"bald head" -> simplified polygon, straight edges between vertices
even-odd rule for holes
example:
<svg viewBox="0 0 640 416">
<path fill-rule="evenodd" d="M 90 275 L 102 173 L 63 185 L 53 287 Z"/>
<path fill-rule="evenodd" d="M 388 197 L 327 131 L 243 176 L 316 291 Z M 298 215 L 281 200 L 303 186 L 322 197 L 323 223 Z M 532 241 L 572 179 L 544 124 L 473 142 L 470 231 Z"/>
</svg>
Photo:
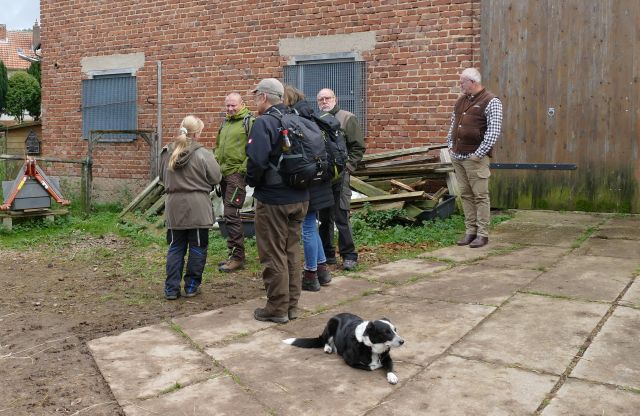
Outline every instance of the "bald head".
<svg viewBox="0 0 640 416">
<path fill-rule="evenodd" d="M 227 115 L 232 116 L 238 113 L 244 106 L 244 102 L 240 94 L 235 92 L 232 92 L 225 97 L 225 104 Z"/>
</svg>

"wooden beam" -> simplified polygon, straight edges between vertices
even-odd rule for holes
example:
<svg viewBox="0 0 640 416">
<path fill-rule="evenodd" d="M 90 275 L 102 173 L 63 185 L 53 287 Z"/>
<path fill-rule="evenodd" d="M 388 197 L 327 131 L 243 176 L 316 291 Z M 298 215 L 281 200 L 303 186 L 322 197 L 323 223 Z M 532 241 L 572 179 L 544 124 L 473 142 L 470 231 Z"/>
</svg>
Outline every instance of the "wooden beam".
<svg viewBox="0 0 640 416">
<path fill-rule="evenodd" d="M 416 192 L 416 190 L 410 186 L 405 184 L 400 181 L 393 179 L 390 182 L 392 186 L 402 189 L 409 192 Z"/>
<path fill-rule="evenodd" d="M 446 179 L 448 190 L 450 195 L 456 196 L 456 205 L 459 211 L 462 212 L 462 199 L 461 201 L 459 186 L 455 174 L 453 170 L 447 174 L 447 179 Z M 448 149 L 440 149 L 440 158 L 441 162 L 447 163 L 451 163 L 451 157 Z"/>
<path fill-rule="evenodd" d="M 120 218 L 124 216 L 127 212 L 131 211 L 136 208 L 139 203 L 159 184 L 159 178 L 158 176 L 152 180 L 143 191 L 138 194 L 131 202 L 128 206 L 124 208 L 122 212 L 119 215 Z"/>
<path fill-rule="evenodd" d="M 353 199 L 351 201 L 351 205 L 356 204 L 355 205 L 367 203 L 375 203 L 379 202 L 382 203 L 386 203 L 396 201 L 424 200 L 425 196 L 425 192 L 422 191 L 418 192 L 413 192 L 397 194 L 393 194 Z"/>
<path fill-rule="evenodd" d="M 388 195 L 389 193 L 376 187 L 369 184 L 354 176 L 350 176 L 350 187 L 360 193 L 369 196 L 369 197 L 374 196 Z"/>
<path fill-rule="evenodd" d="M 418 175 L 428 173 L 447 173 L 453 171 L 453 169 L 450 163 L 430 163 L 426 164 L 413 166 L 406 166 L 369 168 L 359 169 L 355 172 L 359 176 L 392 176 L 399 177 L 397 176 Z"/>
<path fill-rule="evenodd" d="M 429 151 L 448 147 L 446 144 L 438 144 L 434 145 L 395 150 L 391 151 L 372 154 L 365 154 L 362 160 L 365 163 L 373 161 L 380 161 L 393 159 L 397 157 L 410 155 L 415 154 L 425 153 Z"/>
</svg>

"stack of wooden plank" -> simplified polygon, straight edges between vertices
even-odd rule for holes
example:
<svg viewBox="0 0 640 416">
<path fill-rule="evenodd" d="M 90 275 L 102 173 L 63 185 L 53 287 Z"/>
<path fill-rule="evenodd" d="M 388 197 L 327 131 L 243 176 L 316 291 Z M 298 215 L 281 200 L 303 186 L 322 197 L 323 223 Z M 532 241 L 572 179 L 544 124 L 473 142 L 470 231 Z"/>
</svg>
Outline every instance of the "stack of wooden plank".
<svg viewBox="0 0 640 416">
<path fill-rule="evenodd" d="M 358 169 L 351 177 L 350 184 L 351 188 L 367 197 L 352 199 L 350 207 L 354 210 L 362 209 L 366 204 L 373 210 L 383 210 L 396 208 L 405 210 L 409 220 L 418 222 L 432 217 L 435 209 L 440 217 L 450 214 L 451 210 L 449 205 L 453 203 L 453 196 L 458 194 L 453 177 L 453 169 L 445 145 L 433 145 L 365 155 Z M 157 176 L 141 193 L 136 196 L 120 214 L 120 218 L 131 212 L 138 212 L 148 217 L 163 213 L 166 196 L 163 185 Z M 443 204 L 449 204 L 445 210 L 437 208 Z M 434 151 L 440 155 L 433 155 Z"/>
<path fill-rule="evenodd" d="M 454 197 L 457 193 L 452 166 L 444 144 L 440 144 L 365 155 L 359 168 L 351 177 L 350 187 L 366 197 L 351 200 L 352 210 L 362 209 L 366 204 L 373 210 L 404 209 L 407 213 L 408 219 L 418 222 L 433 217 L 433 212 L 442 204 L 447 204 L 447 208 L 438 211 L 437 216 L 444 217 L 452 213 L 451 204 L 455 204 Z M 428 154 L 437 150 L 438 155 Z"/>
</svg>

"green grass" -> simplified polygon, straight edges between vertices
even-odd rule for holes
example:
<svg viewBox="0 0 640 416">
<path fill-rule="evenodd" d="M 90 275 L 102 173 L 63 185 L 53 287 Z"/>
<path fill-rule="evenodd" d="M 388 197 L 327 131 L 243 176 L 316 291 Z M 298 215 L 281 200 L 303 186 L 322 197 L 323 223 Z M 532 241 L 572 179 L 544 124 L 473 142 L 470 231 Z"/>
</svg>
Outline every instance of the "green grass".
<svg viewBox="0 0 640 416">
<path fill-rule="evenodd" d="M 12 231 L 0 226 L 0 247 L 19 250 L 28 247 L 47 252 L 62 259 L 87 263 L 104 270 L 103 265 L 108 265 L 108 275 L 126 280 L 142 278 L 150 284 L 163 283 L 165 276 L 165 261 L 167 246 L 164 227 L 157 228 L 162 218 L 132 217 L 124 222 L 118 216 L 122 206 L 112 204 L 96 206 L 91 215 L 84 215 L 78 206 L 72 205 L 68 216 L 56 217 L 53 223 L 39 219 L 27 219 L 15 222 Z M 365 250 L 374 251 L 379 260 L 388 261 L 414 257 L 428 248 L 452 245 L 464 231 L 464 223 L 462 215 L 455 215 L 445 220 L 439 219 L 418 225 L 409 225 L 401 219 L 403 212 L 396 210 L 378 212 L 363 210 L 353 215 L 352 224 L 356 246 Z M 227 243 L 217 230 L 211 230 L 209 241 L 208 258 L 203 280 L 224 278 L 225 274 L 217 270 L 217 263 L 227 257 Z M 255 237 L 245 240 L 246 259 L 244 273 L 259 274 L 262 268 L 258 259 Z M 148 294 L 130 292 L 126 302 L 141 305 L 152 301 Z M 492 223 L 497 224 L 511 217 L 504 215 L 492 217 Z M 107 295 L 102 301 L 110 300 Z"/>
</svg>

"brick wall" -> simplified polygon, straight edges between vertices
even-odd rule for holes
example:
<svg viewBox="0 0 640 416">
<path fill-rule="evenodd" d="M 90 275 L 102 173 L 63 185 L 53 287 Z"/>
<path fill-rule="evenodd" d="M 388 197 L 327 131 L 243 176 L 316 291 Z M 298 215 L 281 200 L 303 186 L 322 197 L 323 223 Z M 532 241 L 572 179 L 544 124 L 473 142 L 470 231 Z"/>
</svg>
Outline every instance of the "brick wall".
<svg viewBox="0 0 640 416">
<path fill-rule="evenodd" d="M 74 0 L 62 2 L 41 1 L 43 60 L 43 127 L 46 153 L 60 157 L 81 158 L 86 153 L 86 142 L 81 139 L 81 57 L 144 52 L 146 65 L 138 71 L 138 129 L 156 129 L 156 61 L 163 61 L 163 126 L 165 143 L 172 138 L 184 114 L 195 113 L 206 122 L 203 142 L 211 148 L 220 120 L 224 95 L 235 90 L 247 95 L 256 81 L 264 77 L 282 78 L 282 68 L 288 59 L 279 55 L 278 41 L 286 37 L 306 37 L 376 31 L 376 48 L 361 55 L 368 63 L 368 152 L 415 146 L 444 141 L 454 100 L 457 96 L 458 74 L 462 68 L 479 64 L 480 0 L 401 0 L 395 1 L 291 0 L 203 2 L 182 0 L 123 0 L 115 2 Z M 100 144 L 95 155 L 95 177 L 147 180 L 149 172 L 149 149 L 143 139 L 127 144 Z"/>
</svg>

